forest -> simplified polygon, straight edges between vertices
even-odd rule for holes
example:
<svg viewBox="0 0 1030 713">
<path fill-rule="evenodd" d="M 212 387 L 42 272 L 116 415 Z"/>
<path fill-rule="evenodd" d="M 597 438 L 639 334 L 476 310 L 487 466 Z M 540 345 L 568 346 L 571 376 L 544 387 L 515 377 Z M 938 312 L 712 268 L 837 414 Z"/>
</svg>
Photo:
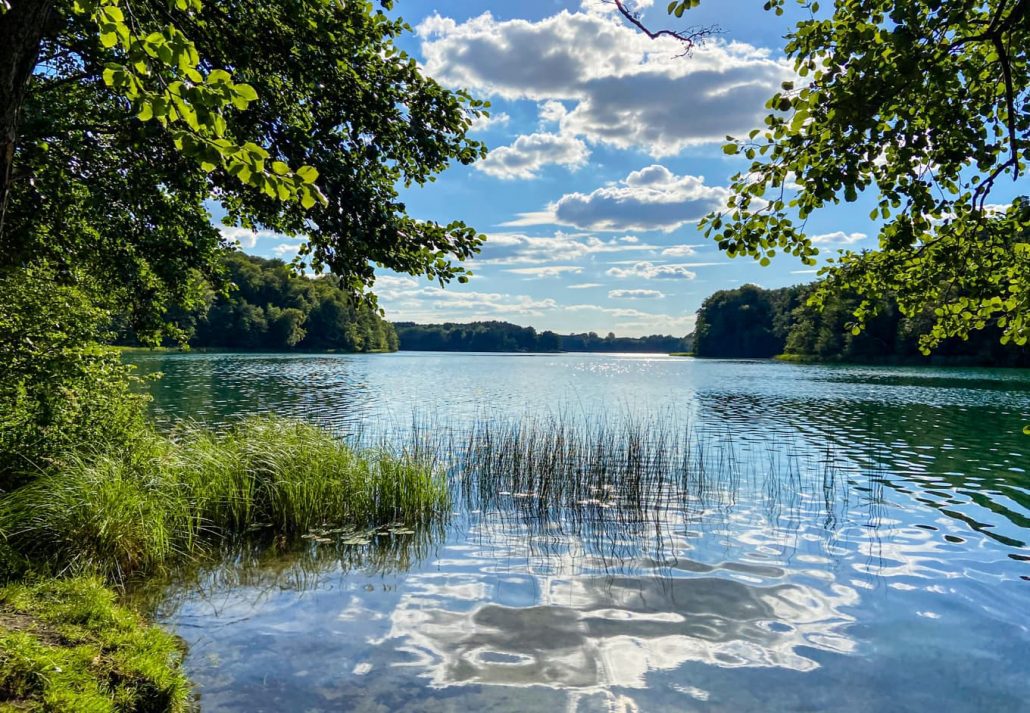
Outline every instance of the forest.
<svg viewBox="0 0 1030 713">
<path fill-rule="evenodd" d="M 603 337 L 596 333 L 558 334 L 552 331 L 537 332 L 533 327 L 524 327 L 501 321 L 487 321 L 464 324 L 449 323 L 435 324 L 395 323 L 401 350 L 414 351 L 532 352 L 556 352 L 661 353 L 689 351 L 689 338 L 664 335 L 654 335 L 636 338 L 615 336 L 613 332 Z"/>
<path fill-rule="evenodd" d="M 332 275 L 317 279 L 300 275 L 281 260 L 268 260 L 238 252 L 226 254 L 225 267 L 233 287 L 228 294 L 213 296 L 212 301 L 190 314 L 181 316 L 180 323 L 189 325 L 188 345 L 199 348 L 282 351 L 286 349 L 355 352 L 397 351 L 397 335 L 392 325 L 381 317 L 375 309 L 340 286 Z M 122 343 L 132 343 L 131 332 L 122 337 Z"/>
<path fill-rule="evenodd" d="M 947 363 L 969 365 L 1030 366 L 1030 349 L 1012 344 L 1002 344 L 998 327 L 991 327 L 972 333 L 968 339 L 945 338 L 930 356 L 921 352 L 920 335 L 926 333 L 933 314 L 912 318 L 904 316 L 895 301 L 887 299 L 878 304 L 862 330 L 853 329 L 854 314 L 861 301 L 856 295 L 845 293 L 831 297 L 818 307 L 809 303 L 809 298 L 820 286 L 815 283 L 776 289 L 766 289 L 750 284 L 735 289 L 718 291 L 705 300 L 698 312 L 693 348 L 696 356 L 720 358 L 764 358 L 779 357 L 790 360 L 878 363 Z"/>
</svg>

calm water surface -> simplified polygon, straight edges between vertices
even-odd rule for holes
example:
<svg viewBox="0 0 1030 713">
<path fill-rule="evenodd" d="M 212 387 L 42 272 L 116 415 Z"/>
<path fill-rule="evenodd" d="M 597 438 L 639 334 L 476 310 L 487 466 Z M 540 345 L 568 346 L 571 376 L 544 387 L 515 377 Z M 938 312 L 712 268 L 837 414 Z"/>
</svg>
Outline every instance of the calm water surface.
<svg viewBox="0 0 1030 713">
<path fill-rule="evenodd" d="M 244 555 L 167 588 L 160 616 L 190 643 L 188 666 L 206 711 L 1030 711 L 1030 439 L 1020 432 L 1030 420 L 1030 373 L 1001 370 L 946 370 L 811 366 L 615 355 L 537 355 L 401 354 L 367 356 L 144 354 L 130 356 L 144 373 L 165 373 L 153 386 L 155 415 L 167 422 L 186 417 L 219 425 L 249 413 L 273 412 L 325 422 L 345 433 L 373 432 L 402 439 L 413 423 L 461 430 L 475 422 L 517 420 L 671 424 L 690 433 L 691 476 L 670 484 L 661 504 L 633 510 L 590 505 L 542 510 L 531 493 L 460 491 L 452 519 L 437 532 L 378 540 L 366 546 L 315 545 L 288 556 Z"/>
</svg>

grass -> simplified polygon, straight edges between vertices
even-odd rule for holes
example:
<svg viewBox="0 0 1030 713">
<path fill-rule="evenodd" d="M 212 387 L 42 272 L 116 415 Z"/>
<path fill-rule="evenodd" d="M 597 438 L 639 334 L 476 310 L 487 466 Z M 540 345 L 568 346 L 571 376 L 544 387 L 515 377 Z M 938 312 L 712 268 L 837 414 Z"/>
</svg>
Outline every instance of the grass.
<svg viewBox="0 0 1030 713">
<path fill-rule="evenodd" d="M 0 505 L 0 531 L 12 551 L 55 574 L 94 573 L 116 582 L 162 570 L 185 559 L 199 557 L 229 542 L 257 534 L 286 541 L 318 529 L 365 531 L 385 526 L 417 527 L 450 512 L 449 495 L 444 477 L 426 455 L 393 454 L 385 449 L 356 449 L 316 426 L 273 418 L 248 419 L 223 434 L 190 425 L 167 437 L 154 434 L 135 440 L 131 448 L 78 456 L 58 472 L 46 475 L 4 497 Z"/>
<path fill-rule="evenodd" d="M 115 604 L 115 595 L 97 578 L 80 578 L 0 587 L 0 711 L 85 711 L 92 713 L 121 711 L 139 713 L 176 713 L 189 710 L 190 688 L 181 668 L 184 652 L 180 642 L 173 636 L 143 622 L 138 615 Z"/>
<path fill-rule="evenodd" d="M 803 364 L 818 363 L 821 361 L 825 361 L 817 357 L 809 355 L 793 354 L 784 353 L 772 358 L 776 361 L 790 363 Z"/>
</svg>

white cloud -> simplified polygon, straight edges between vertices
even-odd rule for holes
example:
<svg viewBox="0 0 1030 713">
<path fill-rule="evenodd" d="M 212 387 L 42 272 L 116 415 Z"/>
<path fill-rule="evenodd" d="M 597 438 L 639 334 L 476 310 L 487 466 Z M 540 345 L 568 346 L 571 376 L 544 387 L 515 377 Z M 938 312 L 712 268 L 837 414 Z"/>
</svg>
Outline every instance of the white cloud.
<svg viewBox="0 0 1030 713">
<path fill-rule="evenodd" d="M 507 272 L 514 274 L 528 276 L 532 278 L 550 278 L 559 277 L 566 274 L 577 274 L 582 272 L 583 268 L 576 266 L 562 265 L 556 266 L 548 266 L 508 269 Z"/>
<path fill-rule="evenodd" d="M 580 283 L 576 284 L 567 285 L 567 289 L 589 289 L 594 288 L 603 287 L 604 285 L 600 283 Z"/>
<path fill-rule="evenodd" d="M 654 247 L 638 242 L 627 242 L 623 239 L 604 240 L 589 234 L 570 234 L 559 231 L 550 236 L 532 236 L 515 233 L 500 233 L 490 235 L 481 253 L 476 262 L 482 264 L 534 264 L 575 261 L 592 255 L 648 251 Z"/>
<path fill-rule="evenodd" d="M 254 248 L 260 239 L 284 239 L 286 236 L 268 230 L 254 231 L 245 228 L 232 226 L 220 226 L 219 230 L 222 236 L 226 241 L 235 242 L 242 248 Z"/>
<path fill-rule="evenodd" d="M 385 290 L 376 289 L 381 304 L 388 312 L 390 319 L 428 323 L 448 321 L 465 322 L 480 320 L 500 319 L 557 331 L 608 331 L 614 329 L 618 334 L 640 335 L 660 333 L 687 334 L 693 329 L 694 317 L 692 313 L 653 313 L 630 308 L 607 307 L 591 304 L 562 305 L 553 299 L 520 294 L 481 292 L 451 287 L 447 289 L 431 286 L 419 286 L 419 282 L 405 277 L 387 275 L 378 278 L 377 287 L 390 287 Z M 602 287 L 601 283 L 584 283 L 574 288 Z"/>
<path fill-rule="evenodd" d="M 300 243 L 282 243 L 275 246 L 273 251 L 279 258 L 296 255 L 299 251 L 300 247 Z"/>
<path fill-rule="evenodd" d="M 541 168 L 548 165 L 558 165 L 574 170 L 585 165 L 590 155 L 590 151 L 582 140 L 566 135 L 549 133 L 537 133 L 518 137 L 513 144 L 491 150 L 487 157 L 475 164 L 476 168 L 492 176 L 503 179 L 531 179 L 537 177 Z"/>
<path fill-rule="evenodd" d="M 688 257 L 696 255 L 696 249 L 701 246 L 693 245 L 679 245 L 664 249 L 661 253 L 663 257 Z"/>
<path fill-rule="evenodd" d="M 549 100 L 540 104 L 539 109 L 539 119 L 542 124 L 553 123 L 558 123 L 568 114 L 568 110 L 561 102 L 553 100 Z"/>
<path fill-rule="evenodd" d="M 674 155 L 687 146 L 722 141 L 726 134 L 741 135 L 760 125 L 766 112 L 763 104 L 792 73 L 786 60 L 772 59 L 767 51 L 742 43 L 714 40 L 695 50 L 690 58 L 683 58 L 680 42 L 669 38 L 652 41 L 595 0 L 584 11 L 563 11 L 535 22 L 522 19 L 500 20 L 487 13 L 461 23 L 434 14 L 418 26 L 427 73 L 448 84 L 511 100 L 560 101 L 572 106 L 560 120 L 562 132 L 621 148 L 641 148 L 656 157 Z"/>
<path fill-rule="evenodd" d="M 633 277 L 645 279 L 681 279 L 692 280 L 696 278 L 696 273 L 687 268 L 708 264 L 708 263 L 674 264 L 656 264 L 649 262 L 639 262 L 627 268 L 613 267 L 607 271 L 607 275 L 618 278 L 628 278 Z"/>
<path fill-rule="evenodd" d="M 592 328 L 583 322 L 589 314 L 602 318 L 598 321 L 596 331 L 606 330 L 614 327 L 620 333 L 642 336 L 648 334 L 688 334 L 694 330 L 696 317 L 693 313 L 678 314 L 654 313 L 628 308 L 608 308 L 590 304 L 565 306 L 564 311 L 583 315 L 577 319 L 582 325 L 582 329 Z"/>
<path fill-rule="evenodd" d="M 499 113 L 494 113 L 488 116 L 480 116 L 472 124 L 470 131 L 475 132 L 480 132 L 489 130 L 496 127 L 505 126 L 509 124 L 511 117 L 506 113 L 503 112 Z"/>
<path fill-rule="evenodd" d="M 678 176 L 664 166 L 655 164 L 631 173 L 624 179 L 595 190 L 588 194 L 574 193 L 566 194 L 553 203 L 544 211 L 520 214 L 518 218 L 505 224 L 515 226 L 551 224 L 566 225 L 586 230 L 603 231 L 617 231 L 630 230 L 670 232 L 686 224 L 698 221 L 708 213 L 724 205 L 729 195 L 728 188 L 705 185 L 703 177 L 686 175 Z"/>
<path fill-rule="evenodd" d="M 811 241 L 816 244 L 852 244 L 868 238 L 866 234 L 858 232 L 854 232 L 849 234 L 842 231 L 835 231 L 835 232 L 813 236 L 809 237 Z"/>
<path fill-rule="evenodd" d="M 657 290 L 643 289 L 617 289 L 609 291 L 608 297 L 614 299 L 665 299 L 665 294 Z"/>
</svg>

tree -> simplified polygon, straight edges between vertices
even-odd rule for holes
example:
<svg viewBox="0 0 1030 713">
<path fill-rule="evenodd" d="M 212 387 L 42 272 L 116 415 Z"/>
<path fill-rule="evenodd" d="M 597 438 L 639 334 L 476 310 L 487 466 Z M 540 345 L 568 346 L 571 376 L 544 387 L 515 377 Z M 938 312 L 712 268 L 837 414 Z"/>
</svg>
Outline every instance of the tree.
<svg viewBox="0 0 1030 713">
<path fill-rule="evenodd" d="M 799 288 L 786 288 L 772 292 L 749 284 L 736 289 L 719 291 L 707 298 L 698 311 L 694 339 L 694 351 L 697 356 L 732 358 L 770 358 L 782 352 L 788 326 L 779 316 L 790 312 L 789 305 L 796 302 L 800 293 Z"/>
<path fill-rule="evenodd" d="M 394 329 L 369 305 L 340 287 L 338 279 L 332 276 L 316 279 L 296 274 L 281 260 L 269 260 L 232 252 L 225 259 L 227 274 L 235 288 L 229 294 L 216 297 L 211 305 L 202 305 L 197 314 L 185 315 L 180 320 L 185 324 L 196 324 L 195 329 L 187 335 L 190 346 L 205 348 L 230 348 L 279 350 L 302 349 L 340 349 L 350 351 L 388 351 L 395 350 L 397 339 Z M 133 343 L 138 341 L 129 329 L 120 336 L 124 342 Z"/>
<path fill-rule="evenodd" d="M 816 306 L 843 292 L 853 292 L 858 298 L 849 329 L 860 333 L 880 306 L 893 301 L 906 319 L 931 314 L 919 343 L 926 354 L 948 337 L 968 338 L 972 331 L 997 326 L 1002 343 L 1025 344 L 1030 336 L 1030 200 L 1025 195 L 1004 206 L 990 203 L 1002 179 L 1019 180 L 1030 157 L 1030 0 L 943 1 L 939 0 L 870 0 L 834 3 L 832 10 L 821 12 L 816 0 L 798 0 L 813 13 L 788 35 L 786 49 L 798 77 L 769 100 L 765 127 L 725 146 L 729 155 L 741 153 L 752 163 L 735 177 L 727 209 L 704 219 L 701 226 L 730 256 L 747 255 L 765 264 L 781 251 L 815 265 L 819 251 L 804 230 L 807 219 L 821 209 L 871 194 L 877 203 L 870 218 L 879 222 L 879 249 L 844 253 L 830 260 L 812 300 Z M 671 3 L 670 12 L 680 15 L 700 0 Z M 768 0 L 765 7 L 781 14 L 785 0 Z"/>
<path fill-rule="evenodd" d="M 118 305 L 128 302 L 140 335 L 155 341 L 176 305 L 204 300 L 206 280 L 219 281 L 220 251 L 230 246 L 210 224 L 209 201 L 223 204 L 230 222 L 249 228 L 265 228 L 306 238 L 305 263 L 337 274 L 351 292 L 362 292 L 373 283 L 375 265 L 445 281 L 466 279 L 460 262 L 477 252 L 483 237 L 459 221 L 445 225 L 409 218 L 396 186 L 426 183 L 453 161 L 472 163 L 485 149 L 465 134 L 485 106 L 464 93 L 444 90 L 396 47 L 395 40 L 410 28 L 367 2 L 230 0 L 201 6 L 194 0 L 131 0 L 58 1 L 12 0 L 9 12 L 0 16 L 0 73 L 8 83 L 0 91 L 9 181 L 4 181 L 5 222 L 0 227 L 0 266 L 47 260 L 70 282 L 88 277 Z"/>
</svg>

